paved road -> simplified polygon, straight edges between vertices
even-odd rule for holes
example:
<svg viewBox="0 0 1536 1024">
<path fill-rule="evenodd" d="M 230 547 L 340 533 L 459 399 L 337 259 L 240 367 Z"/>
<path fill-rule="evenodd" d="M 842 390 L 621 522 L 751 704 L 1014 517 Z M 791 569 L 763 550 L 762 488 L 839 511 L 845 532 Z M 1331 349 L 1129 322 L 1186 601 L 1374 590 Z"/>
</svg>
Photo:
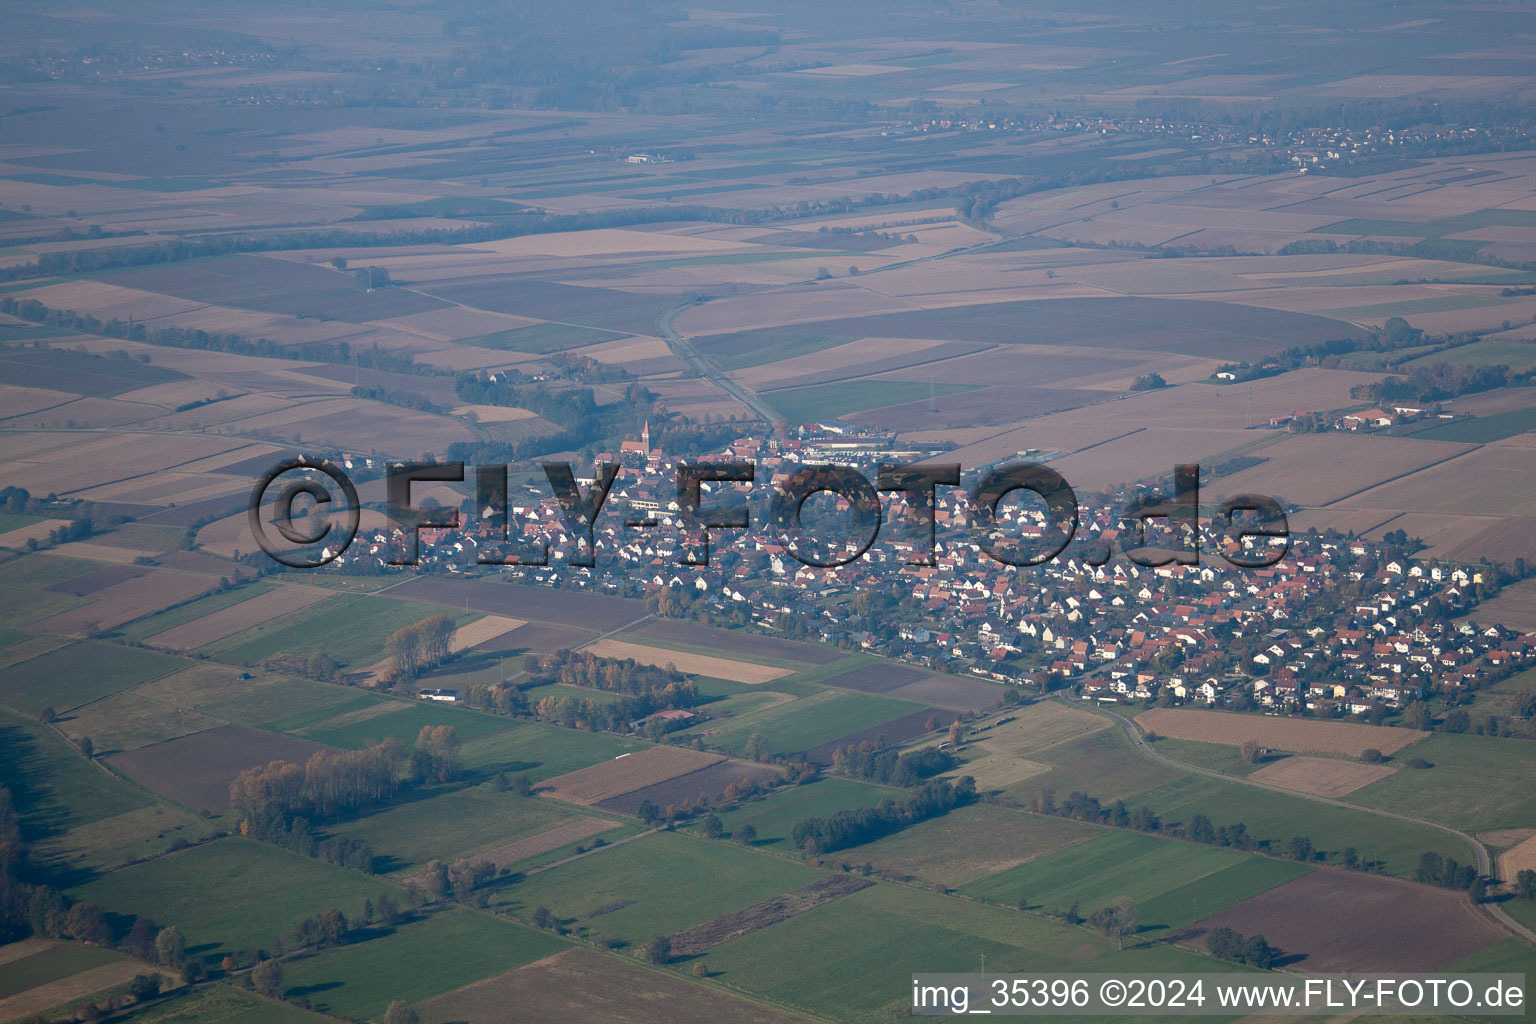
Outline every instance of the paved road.
<svg viewBox="0 0 1536 1024">
<path fill-rule="evenodd" d="M 751 410 L 757 416 L 772 426 L 781 417 L 773 408 L 756 394 L 745 389 L 729 378 L 725 371 L 683 337 L 674 327 L 675 317 L 684 310 L 703 303 L 700 301 L 689 301 L 668 309 L 656 320 L 658 331 L 673 353 L 687 364 L 702 378 L 711 382 Z"/>
<path fill-rule="evenodd" d="M 1239 776 L 1233 776 L 1180 762 L 1158 752 L 1147 741 L 1140 728 L 1129 718 L 1105 707 L 1088 705 L 1072 705 L 1063 696 L 1056 698 L 1071 706 L 1080 706 L 1115 719 L 1140 752 L 1153 760 L 1183 772 L 1205 776 L 1225 782 L 1239 784 L 1428 828 L 1452 837 L 1468 846 L 1475 858 L 1477 871 L 1485 877 L 1492 877 L 1491 859 L 1484 845 L 1471 835 L 1442 824 L 1397 813 L 1269 785 Z M 1514 920 L 1496 904 L 1484 903 L 1480 907 L 1512 933 L 1536 946 L 1536 932 Z"/>
</svg>

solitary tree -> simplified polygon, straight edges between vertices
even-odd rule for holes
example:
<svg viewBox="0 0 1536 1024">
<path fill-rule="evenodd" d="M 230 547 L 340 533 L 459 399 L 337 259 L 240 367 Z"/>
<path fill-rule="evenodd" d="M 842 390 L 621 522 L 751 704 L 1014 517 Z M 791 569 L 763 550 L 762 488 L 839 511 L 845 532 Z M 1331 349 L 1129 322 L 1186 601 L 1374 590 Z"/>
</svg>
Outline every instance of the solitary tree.
<svg viewBox="0 0 1536 1024">
<path fill-rule="evenodd" d="M 1260 762 L 1262 747 L 1257 741 L 1250 739 L 1243 742 L 1241 749 L 1242 756 L 1244 761 L 1250 764 L 1256 764 Z"/>
<path fill-rule="evenodd" d="M 381 1024 L 420 1024 L 420 1019 L 418 1013 L 404 1001 L 397 1000 L 390 1003 L 381 1020 Z"/>
<path fill-rule="evenodd" d="M 1123 949 L 1125 937 L 1135 932 L 1137 924 L 1137 911 L 1135 906 L 1127 897 L 1120 897 L 1110 905 L 1095 911 L 1089 918 L 1089 924 L 1101 931 L 1106 937 L 1114 939 L 1118 947 Z"/>
<path fill-rule="evenodd" d="M 283 991 L 283 969 L 281 963 L 274 959 L 264 959 L 251 970 L 251 981 L 256 991 L 269 998 L 280 999 Z"/>
<path fill-rule="evenodd" d="M 112 932 L 100 907 L 92 902 L 80 902 L 71 907 L 66 918 L 66 927 L 69 935 L 80 941 L 97 945 L 106 945 L 112 941 Z"/>
<path fill-rule="evenodd" d="M 642 956 L 651 963 L 660 965 L 670 963 L 672 956 L 670 937 L 661 934 L 644 945 L 641 950 Z"/>
<path fill-rule="evenodd" d="M 154 943 L 155 955 L 158 962 L 169 967 L 179 967 L 185 959 L 185 945 L 183 937 L 177 928 L 171 926 L 160 930 L 156 936 Z"/>
<path fill-rule="evenodd" d="M 750 824 L 745 824 L 736 829 L 733 835 L 733 839 L 743 845 L 750 846 L 756 840 L 757 834 L 756 828 Z"/>
</svg>

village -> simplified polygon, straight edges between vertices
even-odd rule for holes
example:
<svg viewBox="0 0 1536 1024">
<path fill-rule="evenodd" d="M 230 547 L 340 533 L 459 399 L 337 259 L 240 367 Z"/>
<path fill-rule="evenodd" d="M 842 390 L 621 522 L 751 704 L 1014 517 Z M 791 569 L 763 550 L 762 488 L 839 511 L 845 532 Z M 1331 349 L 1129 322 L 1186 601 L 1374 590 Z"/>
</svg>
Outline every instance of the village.
<svg viewBox="0 0 1536 1024">
<path fill-rule="evenodd" d="M 1057 557 L 1037 566 L 1008 566 L 985 553 L 970 529 L 963 490 L 936 489 L 934 563 L 920 537 L 887 538 L 906 510 L 901 492 L 888 493 L 881 539 L 859 558 L 827 568 L 803 564 L 785 538 L 773 534 L 755 496 L 750 529 L 711 531 L 708 565 L 683 564 L 699 537 L 687 537 L 675 492 L 679 458 L 651 446 L 647 435 L 595 460 L 618 463 L 618 471 L 593 530 L 590 567 L 574 564 L 587 541 L 563 519 L 557 501 L 529 485 L 512 492 L 508 519 L 521 527 L 523 543 L 548 545 L 548 565 L 502 565 L 488 508 L 464 529 L 423 529 L 419 572 L 504 573 L 529 582 L 646 598 L 659 615 L 703 617 L 722 624 L 757 627 L 940 670 L 991 679 L 1037 693 L 1067 689 L 1086 700 L 1135 701 L 1379 721 L 1433 694 L 1454 703 L 1536 662 L 1536 635 L 1480 621 L 1475 608 L 1509 579 L 1506 567 L 1415 561 L 1400 546 L 1312 532 L 1291 535 L 1283 558 L 1264 568 L 1244 568 L 1209 554 L 1223 550 L 1225 524 L 1199 517 L 1196 564 L 1153 564 L 1151 538 L 1122 538 L 1121 505 L 1104 495 L 1083 496 L 1075 539 Z M 853 465 L 873 476 L 875 463 L 891 458 L 883 437 L 865 437 L 834 422 L 803 425 L 789 438 L 739 439 L 718 455 L 755 461 L 759 483 L 809 465 Z M 377 530 L 356 540 L 332 571 L 402 571 L 385 563 L 405 537 Z M 1048 529 L 1043 506 L 1005 500 L 998 505 L 996 528 L 1036 539 Z M 704 501 L 729 502 L 731 494 L 705 482 Z M 1048 462 L 1054 453 L 1029 452 L 1016 457 Z"/>
</svg>

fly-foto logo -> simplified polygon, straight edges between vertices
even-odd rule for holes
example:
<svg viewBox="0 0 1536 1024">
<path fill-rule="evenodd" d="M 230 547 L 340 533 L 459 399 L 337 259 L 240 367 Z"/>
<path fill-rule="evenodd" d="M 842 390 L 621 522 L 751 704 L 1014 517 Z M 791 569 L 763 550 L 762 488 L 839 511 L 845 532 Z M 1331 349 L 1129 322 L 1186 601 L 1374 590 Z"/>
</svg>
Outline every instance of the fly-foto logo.
<svg viewBox="0 0 1536 1024">
<path fill-rule="evenodd" d="M 907 565 L 936 565 L 938 488 L 960 486 L 959 464 L 880 464 L 874 482 L 853 466 L 809 463 L 767 481 L 766 527 L 770 536 L 804 566 L 842 567 L 864 556 L 879 535 L 883 520 L 882 493 L 901 497 L 899 518 L 909 549 Z M 258 480 L 250 498 L 248 520 L 258 546 L 275 560 L 292 568 L 318 568 L 341 557 L 358 534 L 362 505 L 352 479 L 333 463 L 292 459 L 279 464 Z M 1080 509 L 1076 493 L 1061 475 L 1042 463 L 1020 462 L 989 469 L 971 486 L 963 501 L 969 538 L 991 559 L 1013 567 L 1037 566 L 1059 558 L 1078 533 Z M 1141 495 L 1119 509 L 1115 534 L 1125 558 L 1145 567 L 1198 563 L 1201 555 L 1199 466 L 1187 464 L 1175 467 L 1173 494 Z M 677 565 L 709 565 L 712 532 L 754 528 L 747 493 L 704 504 L 703 490 L 721 485 L 756 486 L 756 465 L 749 460 L 679 462 L 670 513 L 679 532 Z M 419 563 L 421 531 L 464 529 L 458 509 L 413 504 L 413 485 L 464 483 L 465 463 L 396 463 L 384 476 L 383 531 L 394 543 L 386 564 L 405 566 Z M 1273 565 L 1289 551 L 1289 526 L 1282 506 L 1267 495 L 1243 494 L 1229 497 L 1208 512 L 1219 535 L 1218 554 L 1235 567 L 1258 568 Z M 539 463 L 554 498 L 564 532 L 574 539 L 574 549 L 561 559 L 568 566 L 593 566 L 598 525 L 619 474 L 618 463 L 599 463 L 585 487 L 569 463 Z M 551 559 L 549 541 L 513 533 L 509 517 L 508 466 L 474 466 L 475 505 L 485 543 L 477 545 L 475 560 L 480 565 L 545 566 Z M 823 536 L 803 520 L 807 501 L 824 492 L 835 496 L 844 515 L 837 537 Z M 1018 531 L 999 510 L 1004 500 L 1023 490 L 1043 504 L 1038 530 Z M 1110 544 L 1097 541 L 1082 558 L 1089 565 L 1103 565 L 1112 555 Z M 660 526 L 654 514 L 623 520 L 625 530 Z M 1175 540 L 1151 542 L 1148 529 L 1154 521 L 1164 523 Z"/>
</svg>

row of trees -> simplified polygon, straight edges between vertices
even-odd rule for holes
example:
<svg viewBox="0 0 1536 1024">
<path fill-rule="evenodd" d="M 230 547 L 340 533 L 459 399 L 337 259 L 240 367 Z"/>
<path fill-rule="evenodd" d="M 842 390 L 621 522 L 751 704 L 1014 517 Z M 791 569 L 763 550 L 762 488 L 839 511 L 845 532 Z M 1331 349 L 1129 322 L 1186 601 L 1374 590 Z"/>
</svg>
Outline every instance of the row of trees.
<svg viewBox="0 0 1536 1024">
<path fill-rule="evenodd" d="M 1208 932 L 1206 938 L 1206 949 L 1215 957 L 1263 969 L 1273 968 L 1284 955 L 1280 949 L 1269 944 L 1261 933 L 1246 937 L 1233 929 L 1225 927 L 1215 927 Z"/>
<path fill-rule="evenodd" d="M 425 671 L 444 663 L 451 656 L 450 642 L 455 629 L 455 619 L 447 614 L 437 614 L 416 623 L 399 628 L 386 638 L 385 648 L 391 658 L 396 679 L 413 679 Z"/>
<path fill-rule="evenodd" d="M 1053 790 L 1046 789 L 1031 807 L 1037 813 L 1057 815 L 1083 821 L 1134 829 L 1143 832 L 1160 832 L 1201 843 L 1247 851 L 1259 850 L 1264 843 L 1252 836 L 1242 821 L 1218 827 L 1204 813 L 1195 813 L 1186 825 L 1166 827 L 1151 808 L 1143 805 L 1132 810 L 1120 799 L 1105 808 L 1098 799 L 1080 791 L 1074 791 L 1058 806 Z M 1278 849 L 1271 843 L 1270 852 L 1283 852 L 1292 859 L 1309 863 L 1321 857 L 1308 836 L 1298 835 L 1287 839 Z M 1366 867 L 1354 847 L 1346 847 L 1341 853 L 1341 863 L 1347 868 L 1360 871 Z"/>
<path fill-rule="evenodd" d="M 1374 402 L 1395 401 L 1436 402 L 1461 395 L 1477 393 L 1508 386 L 1513 383 L 1529 383 L 1529 376 L 1517 379 L 1507 365 L 1457 365 L 1442 362 L 1431 365 L 1414 367 L 1406 376 L 1391 376 L 1378 381 L 1352 386 L 1350 397 Z"/>
<path fill-rule="evenodd" d="M 362 751 L 316 751 L 303 767 L 281 760 L 243 771 L 230 784 L 230 805 L 242 821 L 242 830 L 260 836 L 276 828 L 285 831 L 294 815 L 312 814 L 330 815 L 387 800 L 398 792 L 400 771 L 407 757 L 400 741 L 389 739 Z"/>
<path fill-rule="evenodd" d="M 1467 890 L 1480 900 L 1485 892 L 1486 883 L 1473 866 L 1460 864 L 1455 858 L 1443 857 L 1434 851 L 1425 851 L 1421 856 L 1415 872 L 1415 880 L 1422 883 L 1446 888 Z"/>
<path fill-rule="evenodd" d="M 0 312 L 36 323 L 62 327 L 76 331 L 160 346 L 224 352 L 261 357 L 338 363 L 402 373 L 436 373 L 433 368 L 417 365 L 410 353 L 383 349 L 376 344 L 366 349 L 354 349 L 346 342 L 313 342 L 291 347 L 265 338 L 254 339 L 228 332 L 215 332 L 171 326 L 147 327 L 144 323 L 126 322 L 114 318 L 105 322 L 91 315 L 51 308 L 34 299 L 16 300 L 8 296 L 0 299 Z M 0 280 L 6 279 L 7 272 L 17 268 L 0 268 Z M 134 252 L 130 249 L 111 252 L 126 254 Z"/>
<path fill-rule="evenodd" d="M 976 798 L 975 782 L 971 776 L 964 776 L 953 782 L 947 780 L 929 781 L 905 801 L 884 800 L 876 807 L 840 811 L 829 817 L 813 817 L 798 822 L 791 830 L 791 842 L 806 854 L 813 856 L 867 843 L 927 819 L 943 815 L 953 808 L 973 802 Z"/>
</svg>

